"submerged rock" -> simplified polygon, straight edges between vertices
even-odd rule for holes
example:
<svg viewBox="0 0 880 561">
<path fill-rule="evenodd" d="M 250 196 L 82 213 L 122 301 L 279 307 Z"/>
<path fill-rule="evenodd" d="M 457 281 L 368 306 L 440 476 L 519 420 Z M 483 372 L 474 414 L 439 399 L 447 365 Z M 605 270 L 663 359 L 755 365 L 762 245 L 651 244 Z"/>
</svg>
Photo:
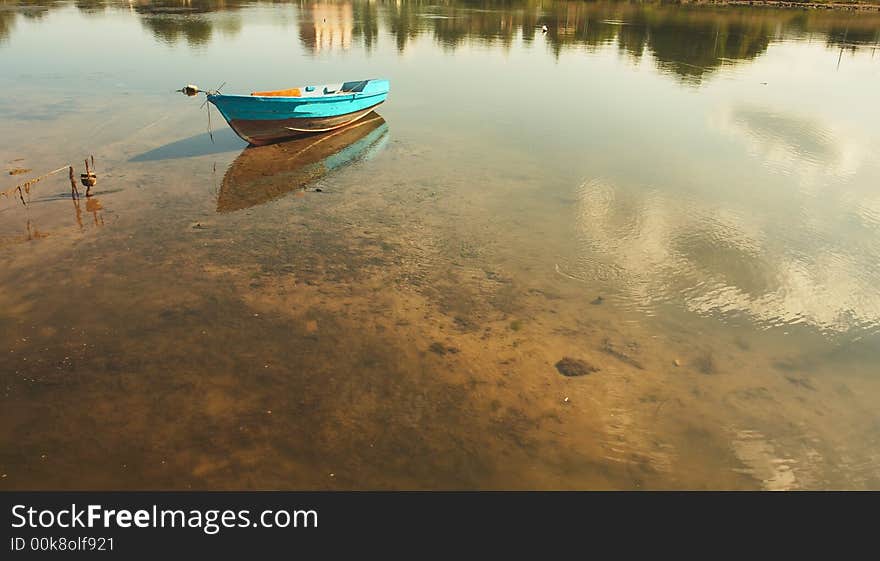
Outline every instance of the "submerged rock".
<svg viewBox="0 0 880 561">
<path fill-rule="evenodd" d="M 704 374 L 709 375 L 717 373 L 717 367 L 713 353 L 710 351 L 704 353 L 695 360 L 695 365 L 700 372 Z"/>
<path fill-rule="evenodd" d="M 568 357 L 565 357 L 555 364 L 556 369 L 563 375 L 567 377 L 583 376 L 584 375 L 599 371 L 600 369 L 582 360 Z"/>
</svg>

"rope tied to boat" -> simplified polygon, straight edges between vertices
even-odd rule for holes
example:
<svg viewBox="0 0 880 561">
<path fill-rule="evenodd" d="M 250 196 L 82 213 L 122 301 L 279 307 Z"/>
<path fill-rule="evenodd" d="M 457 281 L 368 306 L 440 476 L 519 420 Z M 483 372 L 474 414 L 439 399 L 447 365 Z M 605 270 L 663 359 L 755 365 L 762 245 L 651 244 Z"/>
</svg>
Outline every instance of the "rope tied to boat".
<svg viewBox="0 0 880 561">
<path fill-rule="evenodd" d="M 191 84 L 187 84 L 179 90 L 174 90 L 190 97 L 194 97 L 200 93 L 205 94 L 206 98 L 201 107 L 207 107 L 208 129 L 208 133 L 213 145 L 214 143 L 213 130 L 208 96 L 219 94 L 223 86 L 225 86 L 226 82 L 224 82 L 214 90 L 207 91 L 201 90 L 197 85 Z"/>
</svg>

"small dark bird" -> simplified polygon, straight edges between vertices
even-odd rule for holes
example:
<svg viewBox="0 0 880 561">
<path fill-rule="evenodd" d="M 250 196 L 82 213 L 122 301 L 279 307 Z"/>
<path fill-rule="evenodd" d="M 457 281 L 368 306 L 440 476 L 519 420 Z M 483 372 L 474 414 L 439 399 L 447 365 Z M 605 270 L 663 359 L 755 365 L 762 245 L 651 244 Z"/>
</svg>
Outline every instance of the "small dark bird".
<svg viewBox="0 0 880 561">
<path fill-rule="evenodd" d="M 542 25 L 542 33 L 546 33 L 548 32 L 548 28 L 546 24 L 544 25 Z"/>
</svg>

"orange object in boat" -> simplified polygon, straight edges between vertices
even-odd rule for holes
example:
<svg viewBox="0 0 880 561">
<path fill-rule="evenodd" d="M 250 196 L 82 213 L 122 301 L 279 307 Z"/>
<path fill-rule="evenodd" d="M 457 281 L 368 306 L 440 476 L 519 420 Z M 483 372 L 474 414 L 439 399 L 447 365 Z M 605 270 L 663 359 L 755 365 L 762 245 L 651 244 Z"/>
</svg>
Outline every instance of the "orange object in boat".
<svg viewBox="0 0 880 561">
<path fill-rule="evenodd" d="M 252 92 L 251 95 L 253 96 L 270 97 L 274 96 L 283 97 L 301 97 L 301 92 L 300 88 L 293 88 L 291 89 L 270 91 L 256 92 Z"/>
</svg>

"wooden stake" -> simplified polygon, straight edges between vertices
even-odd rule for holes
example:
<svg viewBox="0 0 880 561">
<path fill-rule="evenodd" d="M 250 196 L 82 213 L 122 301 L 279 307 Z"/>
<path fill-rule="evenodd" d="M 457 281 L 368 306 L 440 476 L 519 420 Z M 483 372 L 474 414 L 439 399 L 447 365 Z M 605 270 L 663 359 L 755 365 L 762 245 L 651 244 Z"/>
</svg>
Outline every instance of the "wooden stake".
<svg viewBox="0 0 880 561">
<path fill-rule="evenodd" d="M 74 170 L 72 166 L 69 166 L 69 176 L 72 190 L 71 195 L 72 193 L 72 198 L 76 199 L 79 195 L 74 176 Z"/>
</svg>

